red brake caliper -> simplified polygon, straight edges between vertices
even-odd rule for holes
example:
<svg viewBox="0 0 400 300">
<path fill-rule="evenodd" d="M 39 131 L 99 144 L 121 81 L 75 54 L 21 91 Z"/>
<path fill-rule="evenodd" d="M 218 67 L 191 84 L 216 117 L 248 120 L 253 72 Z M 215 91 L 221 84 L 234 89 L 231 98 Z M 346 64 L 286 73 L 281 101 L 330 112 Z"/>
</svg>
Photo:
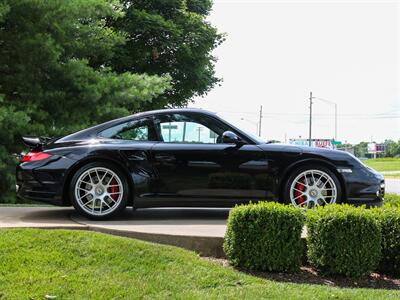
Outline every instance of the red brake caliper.
<svg viewBox="0 0 400 300">
<path fill-rule="evenodd" d="M 117 201 L 118 197 L 119 187 L 116 180 L 114 178 L 111 183 L 111 198 L 115 201 Z"/>
<path fill-rule="evenodd" d="M 303 191 L 305 190 L 305 185 L 301 183 L 297 182 L 295 186 L 295 195 L 296 203 L 299 205 L 303 203 L 304 201 L 304 196 L 301 196 Z"/>
</svg>

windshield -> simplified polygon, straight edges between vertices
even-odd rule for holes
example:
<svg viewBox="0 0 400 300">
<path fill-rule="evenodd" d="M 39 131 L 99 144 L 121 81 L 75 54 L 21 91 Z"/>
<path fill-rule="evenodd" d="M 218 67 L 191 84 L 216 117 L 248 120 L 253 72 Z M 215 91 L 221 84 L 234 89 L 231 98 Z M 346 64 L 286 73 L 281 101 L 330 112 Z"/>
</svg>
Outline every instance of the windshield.
<svg viewBox="0 0 400 300">
<path fill-rule="evenodd" d="M 266 143 L 266 141 L 260 137 L 257 136 L 248 132 L 248 131 L 241 129 L 235 126 L 231 123 L 224 119 L 218 114 L 217 115 L 219 119 L 220 117 L 220 119 L 231 127 L 240 132 L 248 137 L 257 144 L 262 144 Z"/>
<path fill-rule="evenodd" d="M 266 143 L 266 141 L 260 137 L 241 129 L 241 131 L 242 131 L 252 139 L 256 141 L 256 143 L 261 144 Z"/>
</svg>

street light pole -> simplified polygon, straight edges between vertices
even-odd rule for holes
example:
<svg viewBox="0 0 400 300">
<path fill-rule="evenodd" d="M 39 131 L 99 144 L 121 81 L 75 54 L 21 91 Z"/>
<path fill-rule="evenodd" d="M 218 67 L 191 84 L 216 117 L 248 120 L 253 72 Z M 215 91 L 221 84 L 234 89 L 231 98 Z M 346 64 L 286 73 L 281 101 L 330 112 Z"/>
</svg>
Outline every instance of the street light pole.
<svg viewBox="0 0 400 300">
<path fill-rule="evenodd" d="M 259 126 L 258 122 L 255 122 L 251 120 L 244 118 L 242 118 L 240 119 L 246 121 L 255 125 L 255 134 L 257 135 L 259 130 Z"/>
<path fill-rule="evenodd" d="M 316 99 L 332 105 L 334 105 L 335 113 L 335 140 L 336 142 L 338 138 L 337 135 L 338 128 L 337 125 L 337 103 L 334 102 L 323 98 L 309 96 L 313 99 Z"/>
<path fill-rule="evenodd" d="M 310 96 L 309 101 L 310 99 L 309 114 L 309 146 L 311 147 L 312 130 L 312 103 L 313 105 L 312 98 L 313 100 L 312 92 L 310 92 Z"/>
<path fill-rule="evenodd" d="M 335 103 L 335 141 L 337 141 L 337 103 Z"/>
<path fill-rule="evenodd" d="M 261 104 L 260 108 L 259 119 L 258 135 L 260 138 L 261 136 L 262 120 L 262 110 L 263 108 Z"/>
</svg>

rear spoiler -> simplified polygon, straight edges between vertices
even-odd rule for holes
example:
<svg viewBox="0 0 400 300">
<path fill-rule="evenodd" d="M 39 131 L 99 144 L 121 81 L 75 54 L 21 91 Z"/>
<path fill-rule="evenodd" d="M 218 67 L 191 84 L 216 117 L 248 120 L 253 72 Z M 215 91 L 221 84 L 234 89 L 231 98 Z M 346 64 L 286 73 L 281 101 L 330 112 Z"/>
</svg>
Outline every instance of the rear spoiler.
<svg viewBox="0 0 400 300">
<path fill-rule="evenodd" d="M 45 137 L 33 137 L 23 136 L 22 139 L 24 144 L 30 148 L 32 150 L 40 151 L 43 150 L 43 146 L 50 142 L 53 138 Z"/>
</svg>

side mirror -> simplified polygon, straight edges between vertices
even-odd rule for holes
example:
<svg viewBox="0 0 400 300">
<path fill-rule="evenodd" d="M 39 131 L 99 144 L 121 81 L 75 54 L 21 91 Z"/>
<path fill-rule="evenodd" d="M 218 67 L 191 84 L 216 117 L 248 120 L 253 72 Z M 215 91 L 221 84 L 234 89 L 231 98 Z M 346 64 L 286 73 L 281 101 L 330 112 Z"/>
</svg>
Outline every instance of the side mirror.
<svg viewBox="0 0 400 300">
<path fill-rule="evenodd" d="M 243 141 L 234 133 L 231 131 L 225 131 L 222 135 L 222 143 L 226 144 L 230 144 L 243 145 Z"/>
</svg>

